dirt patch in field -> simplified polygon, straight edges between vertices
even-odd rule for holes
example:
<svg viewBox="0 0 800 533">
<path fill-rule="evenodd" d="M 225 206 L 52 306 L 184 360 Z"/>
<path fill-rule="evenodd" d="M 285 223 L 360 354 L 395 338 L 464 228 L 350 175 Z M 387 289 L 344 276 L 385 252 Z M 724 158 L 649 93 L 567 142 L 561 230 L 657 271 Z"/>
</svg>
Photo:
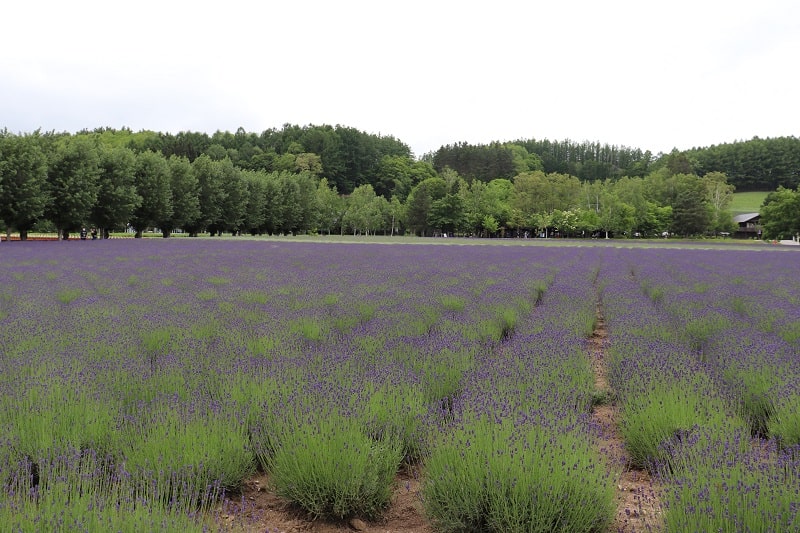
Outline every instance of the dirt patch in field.
<svg viewBox="0 0 800 533">
<path fill-rule="evenodd" d="M 596 326 L 589 343 L 591 360 L 595 378 L 595 390 L 606 391 L 610 403 L 594 406 L 592 420 L 598 430 L 600 451 L 620 474 L 615 484 L 616 490 L 617 511 L 611 531 L 622 533 L 646 532 L 658 532 L 664 530 L 662 512 L 658 489 L 647 471 L 631 468 L 629 456 L 625 448 L 623 439 L 619 429 L 619 411 L 613 392 L 608 383 L 606 373 L 605 349 L 607 333 L 601 305 L 598 303 Z"/>
</svg>

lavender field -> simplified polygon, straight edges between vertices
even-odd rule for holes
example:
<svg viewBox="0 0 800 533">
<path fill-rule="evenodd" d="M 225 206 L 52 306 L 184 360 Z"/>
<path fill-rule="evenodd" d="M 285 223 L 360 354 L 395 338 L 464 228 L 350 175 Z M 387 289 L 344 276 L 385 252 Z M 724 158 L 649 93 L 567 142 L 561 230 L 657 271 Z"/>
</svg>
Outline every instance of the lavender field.
<svg viewBox="0 0 800 533">
<path fill-rule="evenodd" d="M 797 531 L 800 525 L 800 254 L 787 249 L 503 246 L 403 245 L 180 239 L 11 243 L 0 250 L 0 531 L 195 531 L 246 528 L 248 516 L 223 523 L 215 518 L 226 495 L 235 495 L 255 473 L 266 472 L 277 495 L 319 520 L 358 518 L 378 522 L 390 502 L 398 471 L 411 465 L 422 474 L 419 507 L 435 531 L 616 531 L 615 487 L 623 468 L 642 468 L 659 481 L 663 531 Z M 591 410 L 602 401 L 617 405 L 630 464 L 620 465 L 607 458 Z M 597 390 L 588 342 L 601 318 L 607 331 L 608 390 Z"/>
</svg>

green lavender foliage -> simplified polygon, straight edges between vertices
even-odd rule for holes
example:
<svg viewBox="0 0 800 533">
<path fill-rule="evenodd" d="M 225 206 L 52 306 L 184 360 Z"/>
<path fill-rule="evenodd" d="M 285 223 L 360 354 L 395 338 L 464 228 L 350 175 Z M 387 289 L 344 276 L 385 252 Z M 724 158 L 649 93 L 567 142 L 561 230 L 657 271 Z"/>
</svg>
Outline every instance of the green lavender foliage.
<svg viewBox="0 0 800 533">
<path fill-rule="evenodd" d="M 403 457 L 402 441 L 394 434 L 388 433 L 376 438 L 368 434 L 357 420 L 333 413 L 328 414 L 287 429 L 279 438 L 280 444 L 272 456 L 262 457 L 277 494 L 300 507 L 313 517 L 341 519 L 353 516 L 377 518 L 389 504 L 396 474 Z"/>
<path fill-rule="evenodd" d="M 449 532 L 475 531 L 502 532 L 604 532 L 613 516 L 614 504 L 613 487 L 606 466 L 584 434 L 564 430 L 554 431 L 535 425 L 516 429 L 510 420 L 498 422 L 478 418 L 467 422 L 450 434 L 442 436 L 425 461 L 426 474 L 422 490 L 425 511 L 438 531 Z"/>
<path fill-rule="evenodd" d="M 674 443 L 672 451 L 673 460 L 669 469 L 661 467 L 659 473 L 666 486 L 663 492 L 666 531 L 710 531 L 767 533 L 781 531 L 797 531 L 800 526 L 800 516 L 797 511 L 797 496 L 800 491 L 800 455 L 797 448 L 780 451 L 773 442 L 752 447 L 749 431 L 740 431 L 722 435 L 717 432 L 699 431 L 681 442 Z"/>
<path fill-rule="evenodd" d="M 800 393 L 795 390 L 778 396 L 778 400 L 775 403 L 775 408 L 769 421 L 768 426 L 769 435 L 775 438 L 784 447 L 800 446 L 800 415 Z"/>
<path fill-rule="evenodd" d="M 669 446 L 673 443 L 685 438 L 687 433 L 693 432 L 700 428 L 724 434 L 744 428 L 747 424 L 739 417 L 731 414 L 731 409 L 726 400 L 718 395 L 708 395 L 712 388 L 711 380 L 701 374 L 697 374 L 682 381 L 671 382 L 654 382 L 633 401 L 629 399 L 624 402 L 621 413 L 622 420 L 621 429 L 633 465 L 640 468 L 654 469 L 657 464 L 669 463 L 673 460 Z"/>
</svg>

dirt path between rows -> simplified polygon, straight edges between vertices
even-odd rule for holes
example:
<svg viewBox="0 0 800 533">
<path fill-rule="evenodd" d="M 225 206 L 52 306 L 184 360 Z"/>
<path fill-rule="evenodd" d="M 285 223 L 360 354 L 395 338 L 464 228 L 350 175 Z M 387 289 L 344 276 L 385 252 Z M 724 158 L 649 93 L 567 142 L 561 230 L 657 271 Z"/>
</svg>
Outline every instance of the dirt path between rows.
<svg viewBox="0 0 800 533">
<path fill-rule="evenodd" d="M 620 473 L 616 483 L 617 511 L 611 531 L 622 533 L 651 532 L 660 532 L 664 530 L 658 490 L 648 472 L 631 468 L 629 459 L 619 427 L 620 413 L 615 397 L 606 377 L 606 352 L 607 332 L 603 314 L 602 304 L 598 302 L 596 325 L 589 344 L 589 350 L 595 378 L 595 391 L 606 391 L 609 402 L 594 407 L 591 419 L 599 430 L 600 439 L 598 444 L 601 452 Z"/>
</svg>

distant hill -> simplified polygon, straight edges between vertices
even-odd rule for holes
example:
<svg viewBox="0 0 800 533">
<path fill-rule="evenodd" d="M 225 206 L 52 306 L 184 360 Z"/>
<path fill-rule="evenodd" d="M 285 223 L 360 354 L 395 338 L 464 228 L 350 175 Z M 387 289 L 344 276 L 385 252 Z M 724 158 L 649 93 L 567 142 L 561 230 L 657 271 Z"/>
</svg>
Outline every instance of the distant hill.
<svg viewBox="0 0 800 533">
<path fill-rule="evenodd" d="M 642 149 L 586 141 L 582 142 L 523 139 L 510 142 L 474 145 L 464 142 L 442 146 L 436 151 L 424 156 L 439 173 L 447 166 L 468 179 L 487 181 L 497 178 L 510 178 L 521 171 L 539 169 L 549 173 L 569 174 L 585 181 L 612 179 L 624 176 L 641 177 L 656 169 L 666 166 L 676 173 L 694 173 L 701 176 L 711 172 L 724 172 L 737 192 L 758 191 L 772 191 L 781 186 L 793 189 L 800 185 L 800 138 L 786 137 L 761 139 L 756 137 L 748 141 L 742 141 L 656 155 Z"/>
<path fill-rule="evenodd" d="M 793 137 L 785 137 L 761 139 L 756 137 L 751 140 L 711 146 L 706 148 L 697 148 L 684 152 L 696 173 L 700 175 L 715 171 L 723 172 L 727 175 L 729 183 L 735 186 L 737 192 L 756 191 L 773 191 L 779 186 L 794 189 L 800 185 L 800 139 Z"/>
</svg>

